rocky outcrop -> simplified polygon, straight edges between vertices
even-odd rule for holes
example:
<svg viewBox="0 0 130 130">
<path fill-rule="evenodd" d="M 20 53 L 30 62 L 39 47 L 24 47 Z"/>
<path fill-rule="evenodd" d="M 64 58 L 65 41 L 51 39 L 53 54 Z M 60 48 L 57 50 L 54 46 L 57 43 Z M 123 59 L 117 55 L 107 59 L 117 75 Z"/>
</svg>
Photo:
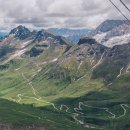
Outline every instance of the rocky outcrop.
<svg viewBox="0 0 130 130">
<path fill-rule="evenodd" d="M 95 39 L 87 37 L 83 37 L 85 38 L 81 38 L 78 43 L 78 45 L 85 44 L 90 44 L 91 45 L 97 43 Z"/>
<path fill-rule="evenodd" d="M 29 29 L 21 25 L 11 30 L 11 33 L 10 31 L 9 35 L 13 35 L 17 38 L 21 40 L 23 40 L 30 37 L 32 33 L 31 32 Z"/>
</svg>

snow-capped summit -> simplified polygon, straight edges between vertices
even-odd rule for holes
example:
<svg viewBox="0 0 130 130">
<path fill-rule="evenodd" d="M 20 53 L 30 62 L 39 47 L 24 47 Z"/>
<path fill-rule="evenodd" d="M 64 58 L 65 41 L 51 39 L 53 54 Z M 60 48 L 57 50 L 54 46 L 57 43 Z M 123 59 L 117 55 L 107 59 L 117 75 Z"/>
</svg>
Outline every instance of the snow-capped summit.
<svg viewBox="0 0 130 130">
<path fill-rule="evenodd" d="M 97 42 L 98 42 L 108 47 L 112 47 L 116 45 L 120 45 L 129 43 L 130 41 L 130 23 L 128 21 L 124 20 L 108 20 L 104 22 L 100 25 L 90 34 L 88 35 L 91 37 L 95 38 Z"/>
</svg>

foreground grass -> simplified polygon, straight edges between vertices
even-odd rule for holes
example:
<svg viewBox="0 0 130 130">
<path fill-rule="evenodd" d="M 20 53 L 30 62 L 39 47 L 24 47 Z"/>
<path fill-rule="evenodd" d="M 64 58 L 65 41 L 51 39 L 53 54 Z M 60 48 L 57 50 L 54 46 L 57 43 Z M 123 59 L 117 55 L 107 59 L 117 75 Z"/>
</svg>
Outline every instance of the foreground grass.
<svg viewBox="0 0 130 130">
<path fill-rule="evenodd" d="M 85 129 L 83 128 L 75 122 L 69 114 L 52 110 L 48 109 L 43 109 L 35 108 L 29 105 L 21 105 L 11 102 L 8 101 L 3 99 L 0 99 L 0 121 L 1 123 L 6 124 L 13 125 L 13 127 L 23 127 L 35 125 L 35 126 L 40 127 L 46 128 L 49 130 L 78 130 Z"/>
</svg>

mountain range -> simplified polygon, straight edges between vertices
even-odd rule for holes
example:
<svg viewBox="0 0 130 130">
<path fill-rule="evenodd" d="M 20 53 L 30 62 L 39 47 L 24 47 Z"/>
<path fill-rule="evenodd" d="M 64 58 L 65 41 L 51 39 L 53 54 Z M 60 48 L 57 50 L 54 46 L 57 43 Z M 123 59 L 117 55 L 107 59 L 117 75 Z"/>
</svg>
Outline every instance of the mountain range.
<svg viewBox="0 0 130 130">
<path fill-rule="evenodd" d="M 87 29 L 75 29 L 61 28 L 51 28 L 49 29 L 48 30 L 48 31 L 55 34 L 56 35 L 66 37 L 70 43 L 76 44 L 79 40 L 81 37 L 85 37 L 86 35 L 92 31 L 93 30 Z"/>
<path fill-rule="evenodd" d="M 112 47 L 116 45 L 127 44 L 129 41 L 130 43 L 130 23 L 128 21 L 122 20 L 107 20 L 100 25 L 93 31 L 89 34 L 89 36 L 94 38 L 100 43 L 108 47 Z"/>
<path fill-rule="evenodd" d="M 129 34 L 129 24 L 127 21 L 117 20 L 107 20 L 94 30 L 92 31 L 84 37 L 80 38 L 77 44 L 70 44 L 65 37 L 56 35 L 47 30 L 31 31 L 27 28 L 23 26 L 19 26 L 11 30 L 8 36 L 0 42 L 0 117 L 0 130 L 6 130 L 7 128 L 13 130 L 55 130 L 96 130 L 100 129 L 111 130 L 129 130 L 130 126 L 129 122 L 130 118 L 130 85 L 130 46 L 129 37 L 124 37 Z M 115 39 L 119 39 L 117 43 Z"/>
</svg>

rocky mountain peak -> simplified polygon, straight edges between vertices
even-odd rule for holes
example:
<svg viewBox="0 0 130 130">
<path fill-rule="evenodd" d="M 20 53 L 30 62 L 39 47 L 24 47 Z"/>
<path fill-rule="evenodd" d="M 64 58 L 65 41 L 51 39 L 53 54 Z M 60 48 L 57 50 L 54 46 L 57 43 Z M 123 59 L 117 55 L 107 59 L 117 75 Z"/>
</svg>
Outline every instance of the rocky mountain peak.
<svg viewBox="0 0 130 130">
<path fill-rule="evenodd" d="M 54 35 L 46 31 L 47 30 L 41 29 L 43 30 L 38 31 L 34 40 L 34 41 L 38 41 L 39 42 L 43 40 L 45 40 L 49 37 L 53 38 L 54 36 Z"/>
<path fill-rule="evenodd" d="M 107 20 L 105 21 L 98 26 L 93 32 L 88 35 L 88 37 L 92 37 L 92 38 L 96 39 L 97 42 L 101 44 L 111 48 L 116 45 L 118 45 L 127 44 L 130 40 L 130 23 L 126 20 Z"/>
<path fill-rule="evenodd" d="M 114 28 L 119 26 L 125 23 L 127 23 L 127 21 L 121 20 L 107 20 L 105 21 L 98 26 L 97 29 L 98 31 L 103 32 L 107 32 L 113 29 Z"/>
<path fill-rule="evenodd" d="M 88 44 L 91 45 L 97 43 L 95 39 L 88 37 L 83 37 L 85 38 L 81 38 L 78 43 L 78 45 L 84 44 Z"/>
<path fill-rule="evenodd" d="M 19 26 L 11 30 L 11 33 L 10 31 L 9 35 L 13 35 L 17 38 L 21 40 L 23 40 L 29 37 L 30 37 L 31 33 L 31 31 L 27 28 L 21 25 L 19 25 Z"/>
</svg>

